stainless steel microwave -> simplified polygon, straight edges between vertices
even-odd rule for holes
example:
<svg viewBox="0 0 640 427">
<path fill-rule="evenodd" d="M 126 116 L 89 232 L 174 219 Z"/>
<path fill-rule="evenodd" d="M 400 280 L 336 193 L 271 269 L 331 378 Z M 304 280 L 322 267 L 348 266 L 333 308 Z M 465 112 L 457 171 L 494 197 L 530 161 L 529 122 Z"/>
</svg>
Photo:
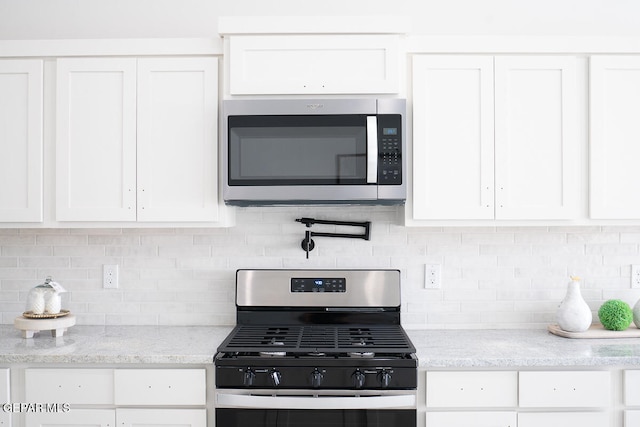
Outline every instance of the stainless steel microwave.
<svg viewBox="0 0 640 427">
<path fill-rule="evenodd" d="M 289 204 L 403 204 L 406 198 L 406 183 L 405 100 L 394 98 L 360 98 L 356 99 L 277 99 L 228 100 L 223 102 L 222 139 L 222 170 L 224 183 L 223 192 L 225 203 L 238 206 Z"/>
</svg>

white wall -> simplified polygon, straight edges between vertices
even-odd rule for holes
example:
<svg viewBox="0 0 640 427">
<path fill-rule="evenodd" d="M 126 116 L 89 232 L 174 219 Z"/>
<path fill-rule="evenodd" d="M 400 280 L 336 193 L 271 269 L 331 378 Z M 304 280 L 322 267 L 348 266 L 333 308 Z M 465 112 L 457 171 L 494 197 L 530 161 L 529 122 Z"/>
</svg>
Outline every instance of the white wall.
<svg viewBox="0 0 640 427">
<path fill-rule="evenodd" d="M 403 323 L 408 326 L 484 328 L 543 327 L 554 320 L 555 310 L 565 293 L 570 274 L 583 276 L 583 295 L 594 311 L 608 298 L 621 298 L 633 305 L 640 296 L 640 290 L 630 290 L 630 264 L 640 262 L 640 227 L 539 227 L 407 228 L 400 226 L 401 209 L 388 207 L 366 208 L 245 208 L 238 211 L 238 226 L 228 229 L 74 229 L 28 230 L 0 229 L 0 311 L 3 323 L 9 323 L 24 310 L 27 291 L 50 275 L 70 291 L 62 304 L 75 313 L 82 324 L 234 324 L 234 273 L 237 268 L 396 268 L 402 271 Z M 372 240 L 316 238 L 316 248 L 307 260 L 300 246 L 306 228 L 293 220 L 303 216 L 373 222 Z M 425 263 L 442 264 L 443 287 L 440 291 L 423 289 Z M 121 286 L 119 290 L 102 290 L 102 264 L 120 264 Z M 334 231 L 332 226 L 314 225 L 314 231 Z"/>
<path fill-rule="evenodd" d="M 443 0 L 327 0 L 317 1 L 279 0 L 0 0 L 0 39 L 53 39 L 76 38 L 217 37 L 217 22 L 219 16 L 328 15 L 403 15 L 412 17 L 414 34 L 449 35 L 576 35 L 593 36 L 640 35 L 640 27 L 637 23 L 640 10 L 640 3 L 636 0 Z"/>
<path fill-rule="evenodd" d="M 640 296 L 640 291 L 630 289 L 630 264 L 640 264 L 640 227 L 406 228 L 399 226 L 403 213 L 397 208 L 301 208 L 297 209 L 261 208 L 239 209 L 236 227 L 229 229 L 79 229 L 35 230 L 0 229 L 0 311 L 2 323 L 9 323 L 24 310 L 27 291 L 50 275 L 71 291 L 64 301 L 83 324 L 233 324 L 234 271 L 238 268 L 400 268 L 403 273 L 403 320 L 405 324 L 438 327 L 543 327 L 551 321 L 571 273 L 584 277 L 584 296 L 594 310 L 607 298 L 622 298 L 633 304 Z M 640 2 L 633 0 L 483 0 L 394 0 L 325 0 L 313 3 L 296 0 L 229 0 L 224 2 L 203 0 L 0 0 L 0 40 L 78 38 L 217 37 L 218 16 L 251 15 L 265 16 L 278 15 L 411 15 L 414 34 L 457 35 L 582 35 L 591 36 L 640 35 Z M 300 216 L 374 221 L 372 241 L 319 238 L 311 259 L 306 260 L 299 244 L 305 228 L 293 220 Z M 425 262 L 443 265 L 443 290 L 423 290 Z M 102 264 L 121 265 L 121 289 L 108 291 L 101 288 Z"/>
</svg>

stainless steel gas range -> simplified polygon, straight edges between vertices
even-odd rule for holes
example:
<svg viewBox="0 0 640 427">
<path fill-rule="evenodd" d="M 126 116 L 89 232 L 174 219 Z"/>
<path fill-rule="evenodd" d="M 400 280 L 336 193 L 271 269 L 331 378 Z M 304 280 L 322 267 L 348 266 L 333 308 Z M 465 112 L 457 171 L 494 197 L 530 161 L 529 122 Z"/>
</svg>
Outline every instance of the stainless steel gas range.
<svg viewBox="0 0 640 427">
<path fill-rule="evenodd" d="M 417 361 L 414 347 L 400 323 L 400 272 L 396 270 L 238 270 L 236 278 L 237 325 L 219 348 L 215 357 L 216 409 L 216 427 L 232 427 L 404 427 L 416 424 Z"/>
</svg>

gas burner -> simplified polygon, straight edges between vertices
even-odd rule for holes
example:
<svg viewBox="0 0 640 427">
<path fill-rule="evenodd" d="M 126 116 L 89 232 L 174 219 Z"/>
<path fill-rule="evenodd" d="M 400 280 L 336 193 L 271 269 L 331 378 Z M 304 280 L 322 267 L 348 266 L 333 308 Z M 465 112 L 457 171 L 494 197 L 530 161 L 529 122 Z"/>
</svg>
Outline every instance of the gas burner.
<svg viewBox="0 0 640 427">
<path fill-rule="evenodd" d="M 260 353 L 259 351 L 259 356 L 264 357 L 284 357 L 288 354 L 287 353 L 286 351 L 261 351 Z"/>
<path fill-rule="evenodd" d="M 372 358 L 376 355 L 375 354 L 374 352 L 350 352 L 346 354 L 350 357 L 357 358 Z"/>
</svg>

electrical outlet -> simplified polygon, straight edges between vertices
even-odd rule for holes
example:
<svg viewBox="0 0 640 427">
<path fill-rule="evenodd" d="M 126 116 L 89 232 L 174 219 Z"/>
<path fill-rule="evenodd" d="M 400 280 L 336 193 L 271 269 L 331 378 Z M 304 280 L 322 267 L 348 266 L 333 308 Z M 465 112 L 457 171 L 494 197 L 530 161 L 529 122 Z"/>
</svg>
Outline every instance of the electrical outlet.
<svg viewBox="0 0 640 427">
<path fill-rule="evenodd" d="M 103 265 L 103 289 L 118 289 L 118 265 Z"/>
<path fill-rule="evenodd" d="M 631 268 L 631 287 L 640 289 L 640 265 L 632 265 Z"/>
<path fill-rule="evenodd" d="M 425 289 L 441 289 L 441 266 L 438 264 L 425 264 L 425 281 L 424 285 Z"/>
</svg>

